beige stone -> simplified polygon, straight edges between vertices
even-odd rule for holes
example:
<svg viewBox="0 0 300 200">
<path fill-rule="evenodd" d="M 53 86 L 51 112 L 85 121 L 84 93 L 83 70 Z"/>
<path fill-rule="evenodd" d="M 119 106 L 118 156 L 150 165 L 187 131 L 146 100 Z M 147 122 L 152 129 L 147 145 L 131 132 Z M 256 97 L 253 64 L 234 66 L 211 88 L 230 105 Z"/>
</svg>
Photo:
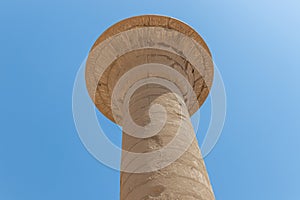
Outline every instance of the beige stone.
<svg viewBox="0 0 300 200">
<path fill-rule="evenodd" d="M 155 15 L 147 15 L 129 18 L 119 22 L 108 29 L 97 39 L 90 52 L 86 65 L 86 81 L 88 92 L 98 109 L 108 118 L 123 127 L 122 149 L 123 149 L 121 165 L 120 200 L 138 200 L 155 199 L 166 200 L 170 199 L 187 200 L 197 199 L 202 200 L 215 200 L 213 192 L 190 119 L 191 115 L 196 112 L 206 99 L 212 84 L 213 74 L 213 64 L 210 51 L 200 35 L 189 26 L 173 18 Z"/>
</svg>

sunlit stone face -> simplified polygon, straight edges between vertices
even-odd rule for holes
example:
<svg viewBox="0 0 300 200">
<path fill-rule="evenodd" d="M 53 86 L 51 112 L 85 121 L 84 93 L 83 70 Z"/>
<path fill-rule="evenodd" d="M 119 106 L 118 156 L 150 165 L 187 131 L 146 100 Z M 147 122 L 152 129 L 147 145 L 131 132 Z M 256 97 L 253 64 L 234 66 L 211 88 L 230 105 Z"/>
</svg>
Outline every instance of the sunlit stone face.
<svg viewBox="0 0 300 200">
<path fill-rule="evenodd" d="M 209 50 L 200 36 L 189 26 L 177 20 L 167 17 L 150 15 L 130 18 L 120 22 L 111 27 L 98 38 L 91 50 L 86 65 L 86 83 L 89 94 L 99 111 L 112 121 L 122 126 L 123 132 L 120 189 L 120 200 L 144 200 L 148 199 L 157 200 L 177 199 L 184 200 L 213 200 L 214 196 L 190 119 L 191 115 L 196 112 L 206 99 L 212 84 L 213 74 L 213 63 Z"/>
<path fill-rule="evenodd" d="M 87 62 L 86 74 L 87 86 L 89 93 L 100 111 L 113 121 L 119 123 L 121 116 L 121 111 L 113 103 L 112 95 L 115 87 L 123 76 L 122 91 L 123 97 L 119 97 L 118 101 L 124 101 L 124 93 L 136 82 L 151 77 L 156 77 L 168 80 L 176 85 L 184 98 L 190 114 L 196 112 L 206 98 L 212 85 L 213 73 L 213 65 L 209 50 L 199 35 L 186 25 L 176 20 L 167 17 L 149 16 L 143 16 L 141 17 L 128 19 L 115 25 L 106 31 L 95 43 L 89 55 Z M 148 69 L 141 68 L 140 66 L 148 64 Z M 176 70 L 177 74 L 168 70 L 168 68 Z M 129 79 L 124 81 L 124 75 Z M 159 63 L 161 67 L 157 67 Z M 135 70 L 132 69 L 140 67 Z"/>
</svg>

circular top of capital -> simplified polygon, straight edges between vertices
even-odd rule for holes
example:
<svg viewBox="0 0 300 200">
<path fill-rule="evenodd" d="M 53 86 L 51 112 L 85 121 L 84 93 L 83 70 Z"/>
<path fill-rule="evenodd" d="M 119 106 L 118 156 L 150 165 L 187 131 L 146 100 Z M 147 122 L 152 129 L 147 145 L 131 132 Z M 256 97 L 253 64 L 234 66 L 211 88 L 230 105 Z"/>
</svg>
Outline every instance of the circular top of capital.
<svg viewBox="0 0 300 200">
<path fill-rule="evenodd" d="M 122 118 L 122 113 L 118 107 L 114 102 L 123 102 L 127 91 L 137 82 L 152 77 L 164 79 L 174 83 L 178 88 L 182 96 L 191 115 L 197 111 L 204 102 L 208 95 L 212 85 L 213 75 L 213 63 L 211 54 L 206 44 L 199 34 L 188 25 L 176 19 L 166 16 L 152 15 L 134 16 L 133 17 L 120 21 L 109 28 L 96 40 L 89 53 L 86 63 L 85 77 L 87 89 L 90 96 L 99 110 L 109 119 L 121 125 L 120 120 L 115 118 Z M 115 87 L 124 92 L 114 92 Z M 125 77 L 131 77 L 127 80 L 123 80 Z M 113 93 L 118 93 L 116 98 Z M 168 70 L 174 70 L 169 73 Z"/>
</svg>

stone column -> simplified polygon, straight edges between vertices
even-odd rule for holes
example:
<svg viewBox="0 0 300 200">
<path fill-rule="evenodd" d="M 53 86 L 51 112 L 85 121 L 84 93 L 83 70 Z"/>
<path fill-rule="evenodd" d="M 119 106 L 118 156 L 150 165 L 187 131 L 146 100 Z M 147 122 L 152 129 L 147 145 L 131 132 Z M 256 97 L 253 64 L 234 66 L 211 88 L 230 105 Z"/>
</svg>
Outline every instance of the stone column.
<svg viewBox="0 0 300 200">
<path fill-rule="evenodd" d="M 156 171 L 143 173 L 136 173 L 131 169 L 132 173 L 121 172 L 120 187 L 120 199 L 125 200 L 213 200 L 214 196 L 207 173 L 204 162 L 201 155 L 186 105 L 176 99 L 179 98 L 166 88 L 153 84 L 148 84 L 138 89 L 133 95 L 130 102 L 130 113 L 134 121 L 141 126 L 149 124 L 151 119 L 153 120 L 161 118 L 162 115 L 166 115 L 166 119 L 165 126 L 155 136 L 143 139 L 134 137 L 123 132 L 123 139 L 122 146 L 124 150 L 143 154 L 147 152 L 157 151 L 165 147 L 178 133 L 180 126 L 184 131 L 187 137 L 181 138 L 181 142 L 186 144 L 177 146 L 185 146 L 189 148 L 174 162 L 163 168 Z M 122 156 L 122 168 L 126 171 L 126 164 L 134 162 L 135 157 L 126 157 L 126 154 Z M 137 165 L 137 171 L 142 171 L 141 168 L 148 164 L 153 166 L 153 163 L 147 163 L 146 159 L 141 165 Z M 150 111 L 153 116 L 149 116 L 149 108 L 154 105 L 161 105 L 161 108 L 153 109 Z M 161 157 L 161 161 L 168 160 L 168 158 Z M 162 107 L 167 111 L 163 113 Z M 144 133 L 138 133 L 143 135 Z M 190 138 L 193 138 L 190 142 Z"/>
<path fill-rule="evenodd" d="M 99 110 L 110 120 L 122 126 L 123 132 L 121 170 L 121 183 L 120 200 L 195 200 L 211 200 L 215 199 L 190 119 L 203 103 L 207 97 L 212 84 L 213 76 L 213 64 L 211 54 L 206 44 L 199 34 L 185 23 L 169 17 L 153 15 L 146 15 L 129 18 L 119 22 L 107 29 L 95 42 L 89 54 L 86 65 L 86 83 L 89 95 Z"/>
</svg>

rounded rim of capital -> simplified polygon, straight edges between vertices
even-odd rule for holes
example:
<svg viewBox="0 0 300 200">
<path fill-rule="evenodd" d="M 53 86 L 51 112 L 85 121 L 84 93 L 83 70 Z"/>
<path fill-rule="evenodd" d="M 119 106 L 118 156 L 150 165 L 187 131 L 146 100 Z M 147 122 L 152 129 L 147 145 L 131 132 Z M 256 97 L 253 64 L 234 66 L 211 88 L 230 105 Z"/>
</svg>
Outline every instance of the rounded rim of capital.
<svg viewBox="0 0 300 200">
<path fill-rule="evenodd" d="M 196 90 L 194 86 L 199 84 L 195 82 L 191 83 L 197 98 L 197 105 L 189 107 L 190 116 L 191 115 L 196 112 L 204 102 L 208 95 L 212 85 L 214 66 L 211 53 L 207 45 L 201 36 L 189 25 L 177 19 L 168 16 L 156 15 L 140 15 L 121 20 L 110 27 L 100 35 L 93 45 L 88 56 L 85 73 L 86 84 L 89 95 L 100 112 L 102 112 L 107 118 L 116 123 L 117 123 L 113 116 L 110 103 L 111 103 L 111 94 L 108 87 L 103 89 L 100 83 L 100 79 L 105 75 L 103 68 L 112 68 L 111 64 L 121 57 L 131 52 L 139 50 L 139 48 L 131 47 L 129 51 L 120 53 L 116 53 L 111 61 L 106 61 L 108 66 L 99 66 L 95 60 L 97 60 L 99 56 L 99 52 L 97 48 L 104 48 L 111 45 L 108 41 L 114 41 L 119 36 L 128 32 L 136 31 L 137 35 L 141 29 L 162 29 L 169 33 L 168 31 L 173 31 L 178 35 L 184 36 L 184 39 L 189 40 L 190 44 L 196 45 L 190 48 L 197 53 L 189 52 L 189 57 L 185 54 L 170 51 L 169 53 L 174 55 L 174 57 L 182 58 L 189 64 L 193 70 L 198 71 L 201 67 L 200 76 L 203 81 L 203 85 L 206 85 L 205 92 L 203 88 Z M 152 50 L 158 49 L 159 50 L 166 51 L 166 49 L 160 49 L 156 47 Z M 198 57 L 202 57 L 202 61 L 200 62 Z M 172 37 L 172 34 L 168 34 L 167 37 Z M 180 51 L 184 52 L 183 47 Z"/>
<path fill-rule="evenodd" d="M 199 34 L 198 32 L 194 30 L 191 26 L 184 22 L 180 20 L 173 17 L 161 15 L 153 14 L 149 14 L 147 15 L 143 15 L 133 16 L 122 20 L 118 22 L 111 26 L 102 33 L 97 39 L 94 43 L 90 51 L 91 51 L 99 44 L 103 41 L 112 36 L 122 32 L 125 31 L 135 28 L 140 27 L 162 27 L 175 30 L 180 32 L 192 38 L 202 46 L 203 46 L 210 56 L 212 57 L 212 55 L 208 47 L 208 46 L 204 40 Z"/>
</svg>

